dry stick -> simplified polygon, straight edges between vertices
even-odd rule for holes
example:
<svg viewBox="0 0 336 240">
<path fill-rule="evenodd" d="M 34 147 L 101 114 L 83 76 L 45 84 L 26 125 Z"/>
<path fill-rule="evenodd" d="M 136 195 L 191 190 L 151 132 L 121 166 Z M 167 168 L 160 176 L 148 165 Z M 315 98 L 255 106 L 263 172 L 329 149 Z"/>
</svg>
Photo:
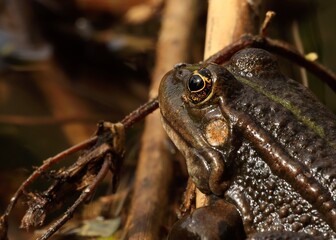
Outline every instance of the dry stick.
<svg viewBox="0 0 336 240">
<path fill-rule="evenodd" d="M 112 157 L 109 153 L 104 159 L 103 165 L 100 171 L 94 179 L 92 183 L 87 187 L 84 190 L 72 206 L 64 213 L 62 217 L 57 220 L 38 240 L 46 240 L 52 235 L 71 218 L 73 214 L 76 210 L 92 193 L 96 189 L 98 184 L 103 180 L 107 173 L 110 168 L 111 170 L 112 162 Z M 130 127 L 135 123 L 147 116 L 151 112 L 158 108 L 158 102 L 157 98 L 152 100 L 141 106 L 123 119 L 121 122 L 124 126 L 124 130 Z M 115 174 L 112 170 L 112 174 Z"/>
<path fill-rule="evenodd" d="M 93 116 L 83 117 L 66 117 L 58 118 L 46 116 L 45 116 L 36 117 L 32 116 L 10 115 L 0 115 L 0 122 L 1 124 L 22 125 L 28 126 L 37 125 L 60 125 L 70 123 L 78 122 L 82 124 L 89 124 L 96 123 L 98 119 L 104 119 L 104 117 Z"/>
<path fill-rule="evenodd" d="M 52 235 L 67 221 L 71 218 L 73 214 L 80 204 L 82 204 L 88 197 L 92 195 L 92 192 L 96 189 L 98 185 L 104 178 L 109 170 L 109 167 L 110 161 L 104 159 L 103 165 L 95 178 L 89 186 L 85 188 L 81 194 L 74 203 L 65 213 L 62 217 L 52 224 L 52 226 L 37 240 L 45 240 L 49 238 Z"/>
<path fill-rule="evenodd" d="M 172 164 L 169 158 L 165 142 L 166 135 L 162 127 L 159 112 L 146 118 L 145 130 L 142 140 L 142 148 L 137 169 L 133 196 L 127 222 L 126 229 L 128 239 L 160 239 L 160 230 L 164 217 L 169 191 L 169 186 L 172 174 Z M 188 60 L 188 51 L 193 30 L 192 26 L 196 22 L 195 17 L 197 12 L 194 8 L 198 6 L 197 0 L 169 0 L 166 1 L 160 34 L 157 47 L 156 66 L 152 78 L 153 80 L 150 93 L 151 98 L 157 96 L 159 83 L 164 74 L 170 70 L 176 63 Z"/>
<path fill-rule="evenodd" d="M 266 14 L 265 18 L 259 32 L 259 35 L 264 38 L 265 37 L 267 36 L 267 31 L 272 19 L 273 19 L 276 14 L 276 13 L 272 11 L 268 11 Z"/>
<path fill-rule="evenodd" d="M 299 20 L 293 20 L 290 27 L 290 30 L 292 34 L 293 38 L 293 46 L 295 46 L 299 53 L 304 54 L 304 48 L 302 38 L 300 32 L 298 21 Z M 300 76 L 299 79 L 301 79 L 301 83 L 306 87 L 309 88 L 309 83 L 307 74 L 307 70 L 302 67 L 298 68 Z"/>
<path fill-rule="evenodd" d="M 74 153 L 89 147 L 89 146 L 93 144 L 97 141 L 98 137 L 94 135 L 94 137 L 88 139 L 70 148 L 65 150 L 58 154 L 44 161 L 42 165 L 35 170 L 26 180 L 19 188 L 11 199 L 11 200 L 4 213 L 1 218 L 1 224 L 7 224 L 7 220 L 9 215 L 18 199 L 29 185 L 42 175 L 41 174 L 60 161 L 66 157 Z M 131 127 L 135 123 L 143 119 L 149 114 L 158 108 L 158 102 L 157 98 L 152 100 L 141 106 L 123 119 L 121 122 L 124 126 L 125 130 Z"/>
<path fill-rule="evenodd" d="M 305 68 L 312 73 L 324 81 L 332 90 L 336 92 L 336 75 L 320 63 L 307 60 L 304 55 L 300 54 L 297 50 L 287 43 L 282 41 L 269 38 L 263 38 L 259 36 L 245 35 L 241 39 L 234 43 L 221 50 L 204 61 L 215 62 L 213 63 L 222 64 L 227 61 L 238 51 L 245 48 L 250 47 L 256 47 L 264 49 L 284 57 L 297 64 Z"/>
<path fill-rule="evenodd" d="M 186 189 L 183 196 L 182 203 L 181 202 L 180 208 L 178 212 L 178 217 L 179 219 L 183 217 L 187 214 L 191 212 L 195 209 L 196 191 L 196 186 L 195 184 L 189 176 Z"/>
<path fill-rule="evenodd" d="M 48 169 L 53 165 L 57 163 L 61 160 L 70 155 L 89 146 L 94 143 L 97 139 L 97 137 L 95 136 L 64 151 L 60 153 L 55 156 L 48 159 L 44 161 L 43 165 L 42 165 L 33 172 L 28 178 L 19 188 L 11 199 L 11 200 L 3 216 L 6 220 L 18 199 L 22 194 L 27 187 L 34 181 L 44 172 Z"/>
<path fill-rule="evenodd" d="M 308 60 L 294 48 L 290 44 L 269 38 L 265 38 L 264 41 L 261 41 L 261 47 L 272 52 L 287 58 L 299 65 L 305 68 L 315 75 L 323 80 L 332 90 L 336 92 L 336 75 L 324 66 L 316 62 L 310 61 Z M 256 43 L 257 47 L 260 44 Z"/>
<path fill-rule="evenodd" d="M 222 64 L 227 61 L 237 52 L 242 49 L 250 46 L 251 42 L 255 41 L 249 36 L 253 36 L 243 31 L 239 37 L 236 41 L 234 41 L 223 48 L 220 46 L 216 47 L 220 49 L 210 51 L 214 55 L 208 56 L 211 55 L 207 52 L 204 54 L 206 59 L 205 62 L 211 62 L 219 64 Z M 255 36 L 261 38 L 259 39 L 264 39 L 266 36 L 267 30 L 275 14 L 273 11 L 268 11 L 266 14 L 265 18 L 259 30 L 259 35 Z M 257 31 L 256 30 L 255 26 L 253 29 L 249 29 L 253 32 Z M 230 39 L 226 39 L 226 42 L 229 42 Z"/>
<path fill-rule="evenodd" d="M 256 28 L 258 19 L 256 18 L 259 6 L 255 2 L 249 3 L 251 1 L 231 0 L 226 1 L 220 0 L 210 0 L 209 3 L 205 49 L 204 60 L 224 47 L 230 45 L 238 39 L 239 39 L 242 34 L 247 33 L 256 33 L 257 29 Z M 197 190 L 196 207 L 207 205 L 207 197 Z M 234 46 L 231 50 L 235 50 Z"/>
<path fill-rule="evenodd" d="M 203 61 L 206 62 L 212 62 L 218 64 L 222 64 L 230 60 L 232 56 L 240 50 L 245 49 L 243 48 L 251 47 L 254 41 L 254 40 L 250 39 L 253 37 L 249 35 L 245 35 L 240 38 L 240 39 L 225 47 L 220 50 Z"/>
<path fill-rule="evenodd" d="M 59 125 L 67 123 L 75 122 L 88 123 L 92 124 L 97 122 L 97 119 L 106 119 L 107 117 L 98 116 L 76 117 L 61 117 L 63 118 L 47 117 L 43 116 L 39 117 L 24 116 L 16 115 L 0 115 L 0 123 L 6 124 L 21 125 L 46 125 L 59 124 Z M 157 98 L 149 101 L 135 110 L 129 115 L 125 117 L 121 122 L 125 125 L 132 125 L 137 122 L 143 117 L 148 115 L 147 111 L 149 110 L 151 112 L 154 107 L 154 109 L 158 108 L 158 103 Z"/>
<path fill-rule="evenodd" d="M 144 118 L 159 107 L 159 105 L 157 97 L 151 100 L 139 107 L 124 118 L 121 122 L 124 126 L 126 130 L 128 128 L 130 127 L 135 123 L 143 119 Z"/>
<path fill-rule="evenodd" d="M 19 188 L 11 199 L 10 203 L 7 208 L 4 215 L 8 216 L 16 202 L 26 188 L 41 175 L 41 174 L 64 158 L 74 153 L 84 149 L 95 143 L 98 137 L 94 135 L 94 137 L 88 139 L 70 148 L 65 150 L 58 154 L 44 161 L 43 165 L 42 165 L 35 170 Z M 141 106 L 135 110 L 121 121 L 125 128 L 125 130 L 131 127 L 134 123 L 139 121 L 158 108 L 158 102 L 156 98 L 152 100 Z"/>
<path fill-rule="evenodd" d="M 259 36 L 246 35 L 242 37 L 237 41 L 218 52 L 207 59 L 206 61 L 214 62 L 219 64 L 223 64 L 226 60 L 227 61 L 231 58 L 233 54 L 242 49 L 248 47 L 258 47 L 263 48 L 282 56 L 292 61 L 305 68 L 327 83 L 332 90 L 336 92 L 336 75 L 328 69 L 322 65 L 316 62 L 310 61 L 303 56 L 298 50 L 289 44 L 285 42 L 278 40 L 274 40 L 270 38 L 267 38 L 267 30 L 273 17 L 275 16 L 275 13 L 271 11 L 268 11 L 259 32 Z"/>
</svg>

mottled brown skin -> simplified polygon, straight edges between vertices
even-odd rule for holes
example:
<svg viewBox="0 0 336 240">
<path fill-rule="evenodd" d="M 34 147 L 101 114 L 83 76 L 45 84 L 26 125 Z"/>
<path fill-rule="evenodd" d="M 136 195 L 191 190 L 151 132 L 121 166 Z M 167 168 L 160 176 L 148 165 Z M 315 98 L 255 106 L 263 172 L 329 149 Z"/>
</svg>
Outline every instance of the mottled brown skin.
<svg viewBox="0 0 336 240">
<path fill-rule="evenodd" d="M 302 236 L 314 238 L 336 239 L 336 119 L 334 115 L 320 103 L 316 99 L 307 89 L 296 82 L 283 76 L 278 69 L 277 63 L 273 56 L 264 50 L 250 48 L 243 50 L 235 55 L 227 66 L 220 66 L 212 64 L 196 65 L 178 65 L 163 78 L 159 92 L 159 101 L 163 125 L 172 140 L 186 158 L 189 175 L 201 191 L 207 194 L 214 194 L 235 205 L 242 219 L 246 235 L 255 239 L 293 238 L 304 239 Z M 204 68 L 210 71 L 212 80 L 212 92 L 205 99 L 202 94 L 199 101 L 190 102 L 189 80 L 194 72 Z M 206 136 L 210 123 L 218 120 L 226 124 L 227 136 L 219 144 L 209 143 Z"/>
</svg>

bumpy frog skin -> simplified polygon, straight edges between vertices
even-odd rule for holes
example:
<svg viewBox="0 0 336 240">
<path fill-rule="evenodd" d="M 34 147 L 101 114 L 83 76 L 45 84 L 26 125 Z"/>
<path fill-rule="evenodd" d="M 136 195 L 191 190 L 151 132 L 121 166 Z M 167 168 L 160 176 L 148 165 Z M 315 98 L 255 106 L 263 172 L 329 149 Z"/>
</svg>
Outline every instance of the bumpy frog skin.
<svg viewBox="0 0 336 240">
<path fill-rule="evenodd" d="M 257 236 L 266 232 L 266 236 L 273 237 L 286 236 L 299 237 L 303 235 L 321 237 L 327 239 L 336 239 L 336 117 L 320 103 L 316 99 L 307 89 L 296 82 L 283 76 L 278 69 L 277 63 L 273 56 L 264 50 L 250 48 L 243 50 L 236 54 L 225 67 L 209 63 L 198 65 L 179 64 L 162 79 L 159 92 L 159 102 L 163 125 L 169 136 L 185 157 L 189 174 L 196 185 L 202 192 L 219 196 L 227 202 L 234 204 L 242 219 L 246 235 L 250 237 Z"/>
</svg>

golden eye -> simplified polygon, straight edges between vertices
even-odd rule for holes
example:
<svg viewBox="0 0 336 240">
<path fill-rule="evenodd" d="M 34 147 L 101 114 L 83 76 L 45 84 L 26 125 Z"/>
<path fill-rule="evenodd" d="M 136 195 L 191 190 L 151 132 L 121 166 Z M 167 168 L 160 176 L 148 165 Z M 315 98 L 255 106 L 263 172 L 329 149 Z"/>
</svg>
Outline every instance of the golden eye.
<svg viewBox="0 0 336 240">
<path fill-rule="evenodd" d="M 209 70 L 205 68 L 203 68 L 193 73 L 188 82 L 188 88 L 190 92 L 189 94 L 189 98 L 192 103 L 197 104 L 203 101 L 208 97 L 211 92 L 212 88 L 212 81 L 211 74 Z"/>
</svg>

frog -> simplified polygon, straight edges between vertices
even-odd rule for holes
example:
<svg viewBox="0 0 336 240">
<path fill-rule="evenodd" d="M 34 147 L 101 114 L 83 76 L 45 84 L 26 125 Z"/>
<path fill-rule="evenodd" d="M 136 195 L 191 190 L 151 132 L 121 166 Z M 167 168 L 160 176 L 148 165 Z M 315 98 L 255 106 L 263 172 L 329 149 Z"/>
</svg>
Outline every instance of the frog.
<svg viewBox="0 0 336 240">
<path fill-rule="evenodd" d="M 219 207 L 217 212 L 213 208 L 216 204 L 197 209 L 190 215 L 182 219 L 173 226 L 169 239 L 328 239 L 336 239 L 336 116 L 316 98 L 312 92 L 300 83 L 284 75 L 280 70 L 276 56 L 263 49 L 255 48 L 246 48 L 234 54 L 228 62 L 220 65 L 209 62 L 194 64 L 179 63 L 164 76 L 160 84 L 158 98 L 162 124 L 168 136 L 185 158 L 189 176 L 199 190 L 211 198 Z M 240 229 L 241 234 L 232 235 L 233 228 Z"/>
</svg>

